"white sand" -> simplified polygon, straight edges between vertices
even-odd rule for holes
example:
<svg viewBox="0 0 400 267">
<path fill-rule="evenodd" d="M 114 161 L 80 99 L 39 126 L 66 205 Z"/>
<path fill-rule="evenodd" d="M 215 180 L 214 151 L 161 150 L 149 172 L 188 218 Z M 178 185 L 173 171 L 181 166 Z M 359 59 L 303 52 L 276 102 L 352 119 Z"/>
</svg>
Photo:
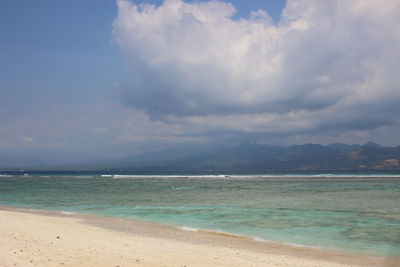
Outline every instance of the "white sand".
<svg viewBox="0 0 400 267">
<path fill-rule="evenodd" d="M 307 248 L 299 248 L 282 245 L 259 242 L 246 238 L 200 231 L 195 232 L 182 230 L 172 227 L 134 221 L 85 215 L 64 214 L 52 212 L 30 211 L 5 207 L 0 207 L 0 266 L 152 266 L 296 266 L 400 266 L 400 261 L 397 257 L 392 259 L 347 254 Z"/>
</svg>

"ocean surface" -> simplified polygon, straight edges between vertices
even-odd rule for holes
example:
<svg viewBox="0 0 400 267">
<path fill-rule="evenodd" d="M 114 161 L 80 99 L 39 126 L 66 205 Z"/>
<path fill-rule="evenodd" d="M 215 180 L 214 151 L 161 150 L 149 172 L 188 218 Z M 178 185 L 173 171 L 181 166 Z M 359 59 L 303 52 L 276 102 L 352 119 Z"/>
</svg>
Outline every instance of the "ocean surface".
<svg viewBox="0 0 400 267">
<path fill-rule="evenodd" d="M 135 219 L 173 225 L 189 230 L 202 229 L 214 230 L 250 236 L 259 241 L 271 241 L 298 245 L 365 253 L 383 256 L 400 256 L 400 175 L 245 175 L 76 175 L 15 175 L 0 174 L 0 205 L 16 206 L 29 208 L 94 214 Z"/>
</svg>

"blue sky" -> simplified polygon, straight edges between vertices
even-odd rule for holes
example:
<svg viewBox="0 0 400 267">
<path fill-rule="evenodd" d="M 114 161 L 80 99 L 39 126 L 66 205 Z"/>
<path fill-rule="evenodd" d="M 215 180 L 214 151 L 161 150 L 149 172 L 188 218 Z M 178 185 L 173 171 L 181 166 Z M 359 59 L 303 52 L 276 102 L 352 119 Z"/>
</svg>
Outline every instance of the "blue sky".
<svg viewBox="0 0 400 267">
<path fill-rule="evenodd" d="M 4 66 L 2 78 L 11 88 L 8 92 L 18 98 L 26 96 L 28 101 L 39 92 L 67 98 L 75 96 L 65 91 L 73 91 L 83 98 L 87 98 L 92 93 L 107 84 L 120 78 L 120 74 L 123 70 L 123 65 L 116 46 L 111 44 L 111 38 L 112 22 L 116 15 L 116 9 L 114 1 L 48 1 L 1 1 L 2 41 L 1 55 Z M 17 93 L 22 90 L 22 94 Z"/>
<path fill-rule="evenodd" d="M 74 98 L 70 101 L 79 101 L 98 95 L 99 90 L 107 91 L 113 83 L 125 79 L 129 79 L 129 75 L 125 71 L 125 67 L 117 46 L 112 43 L 112 23 L 117 13 L 117 8 L 114 1 L 97 1 L 93 0 L 83 1 L 74 0 L 68 1 L 60 1 L 44 0 L 40 1 L 18 0 L 6 0 L 1 2 L 1 23 L 2 27 L 1 52 L 1 57 L 3 68 L 1 79 L 6 86 L 2 88 L 7 91 L 7 95 L 30 102 L 38 93 L 54 95 L 55 98 Z M 248 16 L 251 11 L 260 8 L 267 10 L 278 21 L 285 2 L 284 0 L 275 1 L 231 1 L 238 9 L 237 17 Z M 163 1 L 136 1 L 160 5 Z M 70 94 L 71 90 L 76 94 Z"/>
<path fill-rule="evenodd" d="M 135 154 L 145 151 L 191 143 L 237 143 L 245 141 L 285 145 L 299 143 L 361 143 L 371 140 L 390 145 L 398 145 L 399 122 L 394 114 L 398 114 L 399 90 L 395 70 L 397 66 L 399 34 L 394 30 L 399 21 L 394 14 L 399 7 L 396 1 L 388 1 L 386 7 L 376 3 L 359 4 L 339 0 L 323 5 L 317 1 L 289 0 L 282 18 L 281 16 L 287 2 L 283 0 L 265 1 L 227 1 L 238 11 L 233 15 L 229 5 L 217 1 L 204 5 L 208 1 L 120 1 L 118 8 L 116 1 L 53 1 L 3 0 L 0 4 L 0 154 L 69 158 L 88 158 L 96 156 L 103 151 L 112 156 Z M 145 4 L 156 4 L 160 9 L 144 14 Z M 137 4 L 137 14 L 130 8 Z M 260 12 L 251 14 L 255 10 L 265 10 L 266 14 Z M 175 10 L 177 2 L 181 7 Z"/>
</svg>

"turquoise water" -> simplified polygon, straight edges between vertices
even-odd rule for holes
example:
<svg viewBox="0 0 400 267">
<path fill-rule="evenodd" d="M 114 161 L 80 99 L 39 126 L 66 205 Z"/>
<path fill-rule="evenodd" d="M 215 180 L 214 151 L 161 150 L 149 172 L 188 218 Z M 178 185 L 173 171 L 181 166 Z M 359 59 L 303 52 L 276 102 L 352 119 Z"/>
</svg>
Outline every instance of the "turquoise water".
<svg viewBox="0 0 400 267">
<path fill-rule="evenodd" d="M 0 180 L 0 204 L 50 210 L 69 211 L 139 219 L 154 222 L 221 231 L 252 236 L 258 239 L 341 250 L 370 253 L 383 256 L 400 256 L 400 176 L 345 176 L 307 176 L 301 175 L 279 176 L 149 176 L 116 176 L 112 177 L 90 176 L 37 176 L 1 175 Z"/>
</svg>

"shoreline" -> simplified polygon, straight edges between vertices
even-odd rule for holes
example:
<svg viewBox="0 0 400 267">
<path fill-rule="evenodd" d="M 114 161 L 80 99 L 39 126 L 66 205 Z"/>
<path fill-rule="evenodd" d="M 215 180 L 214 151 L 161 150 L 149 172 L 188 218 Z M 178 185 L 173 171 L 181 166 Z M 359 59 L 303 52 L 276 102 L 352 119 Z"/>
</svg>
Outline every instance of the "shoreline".
<svg viewBox="0 0 400 267">
<path fill-rule="evenodd" d="M 33 266 L 52 265 L 56 259 L 67 266 L 89 266 L 95 264 L 99 266 L 130 266 L 142 263 L 146 266 L 285 266 L 308 266 L 312 265 L 327 266 L 399 266 L 400 258 L 347 253 L 316 248 L 277 243 L 267 241 L 263 242 L 250 237 L 221 232 L 172 226 L 127 219 L 75 213 L 42 210 L 5 206 L 0 206 L 0 245 L 0 258 L 6 259 L 5 264 L 0 266 L 11 266 L 15 263 L 20 266 Z M 57 237 L 70 240 L 64 244 L 62 256 L 58 248 L 53 246 L 55 242 L 60 243 Z M 23 252 L 13 251 L 14 247 L 24 247 Z M 40 252 L 34 252 L 36 247 L 41 247 Z M 140 256 L 132 258 L 140 250 Z M 31 253 L 27 253 L 27 248 L 31 248 Z"/>
</svg>

